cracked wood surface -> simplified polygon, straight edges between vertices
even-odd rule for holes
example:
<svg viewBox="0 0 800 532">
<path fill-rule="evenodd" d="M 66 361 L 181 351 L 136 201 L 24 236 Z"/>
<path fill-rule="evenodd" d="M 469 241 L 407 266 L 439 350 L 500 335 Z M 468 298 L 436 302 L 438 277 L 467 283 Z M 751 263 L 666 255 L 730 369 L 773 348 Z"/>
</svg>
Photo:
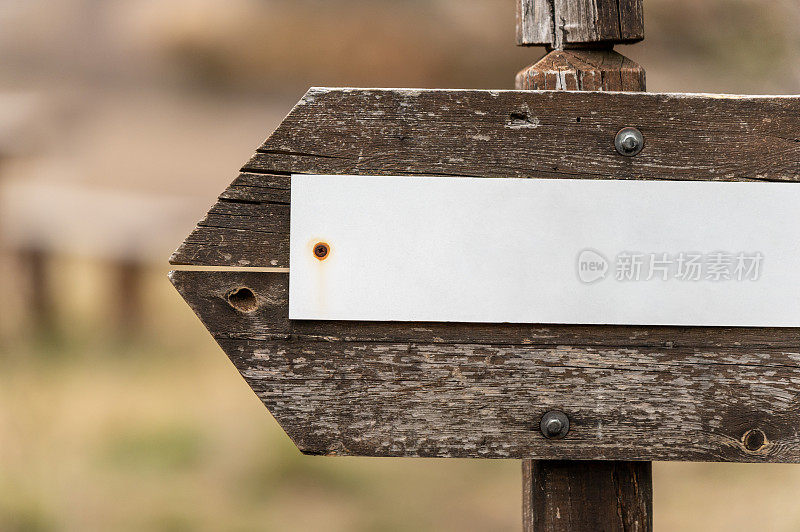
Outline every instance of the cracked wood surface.
<svg viewBox="0 0 800 532">
<path fill-rule="evenodd" d="M 579 45 L 627 43 L 637 42 L 644 38 L 644 22 L 642 0 L 517 0 L 517 40 L 519 45 L 543 45 L 556 49 L 561 49 Z"/>
<path fill-rule="evenodd" d="M 288 267 L 289 185 L 291 173 L 549 178 L 800 181 L 800 97 L 738 97 L 734 96 L 513 91 L 336 89 L 311 89 L 269 139 L 263 145 L 171 259 L 174 265 Z M 635 158 L 620 157 L 612 146 L 616 133 L 624 126 L 637 126 L 646 137 L 646 149 Z"/>
<path fill-rule="evenodd" d="M 557 50 L 550 53 L 533 65 L 517 73 L 515 87 L 520 90 L 608 91 L 627 92 L 646 90 L 645 70 L 635 62 L 612 50 Z"/>
<path fill-rule="evenodd" d="M 172 281 L 279 423 L 303 452 L 308 454 L 587 460 L 672 460 L 762 462 L 800 462 L 800 334 L 799 330 L 612 327 L 546 327 L 494 324 L 475 327 L 471 325 L 320 322 L 288 321 L 288 273 L 178 271 L 171 274 Z M 572 428 L 565 440 L 545 440 L 537 426 L 542 414 L 554 408 L 568 413 Z M 230 295 L 243 291 L 253 296 L 252 304 L 244 305 Z"/>
</svg>

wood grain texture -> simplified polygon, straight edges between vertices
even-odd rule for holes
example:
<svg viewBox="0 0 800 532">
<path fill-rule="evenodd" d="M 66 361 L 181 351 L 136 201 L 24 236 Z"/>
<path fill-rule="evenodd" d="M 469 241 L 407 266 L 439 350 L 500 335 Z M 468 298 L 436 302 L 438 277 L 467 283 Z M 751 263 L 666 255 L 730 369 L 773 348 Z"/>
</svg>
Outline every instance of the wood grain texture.
<svg viewBox="0 0 800 532">
<path fill-rule="evenodd" d="M 646 90 L 645 70 L 635 62 L 612 50 L 559 50 L 551 52 L 535 64 L 518 73 L 516 79 L 516 89 L 521 90 L 607 91 L 633 92 Z"/>
<path fill-rule="evenodd" d="M 642 0 L 517 0 L 517 41 L 519 45 L 543 45 L 556 49 L 562 49 L 574 46 L 582 46 L 600 43 L 609 44 L 638 42 L 644 38 L 644 22 Z"/>
<path fill-rule="evenodd" d="M 274 267 L 288 267 L 289 245 L 289 223 L 290 179 L 289 175 L 278 175 L 241 173 L 220 196 L 217 202 L 170 258 L 172 264 Z"/>
<path fill-rule="evenodd" d="M 577 462 L 555 461 L 525 461 L 523 468 L 523 532 L 543 531 L 562 532 L 587 531 L 648 531 L 653 529 L 652 516 L 652 466 L 650 462 Z"/>
<path fill-rule="evenodd" d="M 555 45 L 554 20 L 554 0 L 517 0 L 517 45 Z"/>
<path fill-rule="evenodd" d="M 800 462 L 800 333 L 796 330 L 731 330 L 671 328 L 589 327 L 551 327 L 487 325 L 482 328 L 457 323 L 448 334 L 443 324 L 376 323 L 365 329 L 356 323 L 288 321 L 288 273 L 264 273 L 178 271 L 170 275 L 175 286 L 200 317 L 250 385 L 300 449 L 308 454 L 592 460 L 674 460 L 764 462 Z M 572 430 L 564 440 L 545 440 L 537 427 L 542 414 L 555 408 L 569 414 Z M 250 307 L 228 297 L 246 288 L 254 297 Z M 758 345 L 776 333 L 778 345 Z"/>
<path fill-rule="evenodd" d="M 383 175 L 431 175 L 485 177 L 759 181 L 800 181 L 800 97 L 741 97 L 688 95 L 517 91 L 312 89 L 245 166 L 243 171 L 171 259 L 174 265 L 288 267 L 289 185 L 291 173 Z M 624 126 L 637 126 L 646 136 L 646 149 L 635 158 L 621 157 L 612 146 L 616 133 Z"/>
</svg>

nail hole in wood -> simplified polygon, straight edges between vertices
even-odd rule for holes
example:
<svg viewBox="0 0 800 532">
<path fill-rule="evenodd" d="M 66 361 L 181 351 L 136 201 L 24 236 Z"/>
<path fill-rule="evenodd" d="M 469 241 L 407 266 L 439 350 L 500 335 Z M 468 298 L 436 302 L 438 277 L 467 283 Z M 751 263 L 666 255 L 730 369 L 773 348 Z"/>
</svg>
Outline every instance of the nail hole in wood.
<svg viewBox="0 0 800 532">
<path fill-rule="evenodd" d="M 759 429 L 754 429 L 746 432 L 743 437 L 743 442 L 746 449 L 751 452 L 757 452 L 764 448 L 766 444 L 766 435 Z"/>
<path fill-rule="evenodd" d="M 227 299 L 231 307 L 240 312 L 245 313 L 251 313 L 257 310 L 258 306 L 256 297 L 253 291 L 246 287 L 242 287 L 234 290 L 228 294 Z"/>
<path fill-rule="evenodd" d="M 512 112 L 509 116 L 510 126 L 512 129 L 531 128 L 535 128 L 539 126 L 539 122 L 537 119 L 533 118 L 526 112 Z"/>
</svg>

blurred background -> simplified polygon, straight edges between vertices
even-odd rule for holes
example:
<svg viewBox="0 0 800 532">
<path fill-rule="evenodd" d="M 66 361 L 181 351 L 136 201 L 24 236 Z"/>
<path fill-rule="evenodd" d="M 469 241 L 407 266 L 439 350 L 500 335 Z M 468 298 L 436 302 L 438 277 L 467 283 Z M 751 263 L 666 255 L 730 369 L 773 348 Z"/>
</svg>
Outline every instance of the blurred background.
<svg viewBox="0 0 800 532">
<path fill-rule="evenodd" d="M 512 88 L 515 72 L 539 59 L 542 50 L 515 48 L 515 0 L 0 0 L 0 531 L 103 530 L 519 530 L 521 521 L 520 462 L 317 458 L 301 457 L 166 279 L 168 257 L 258 146 L 310 85 Z M 647 41 L 617 49 L 647 67 L 650 91 L 758 93 L 800 93 L 800 6 L 796 0 L 645 0 Z M 800 530 L 800 466 L 655 464 L 655 522 L 658 530 Z"/>
</svg>

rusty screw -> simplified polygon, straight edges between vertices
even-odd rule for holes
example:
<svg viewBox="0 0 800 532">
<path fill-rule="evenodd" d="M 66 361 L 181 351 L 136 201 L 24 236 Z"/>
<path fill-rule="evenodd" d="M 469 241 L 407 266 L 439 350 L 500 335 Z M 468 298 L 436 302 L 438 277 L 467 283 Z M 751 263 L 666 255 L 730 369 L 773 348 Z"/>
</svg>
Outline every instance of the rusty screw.
<svg viewBox="0 0 800 532">
<path fill-rule="evenodd" d="M 328 244 L 324 243 L 317 243 L 314 247 L 313 252 L 315 257 L 320 260 L 323 260 L 327 258 L 330 252 L 330 248 Z"/>
<path fill-rule="evenodd" d="M 569 431 L 569 419 L 563 412 L 557 411 L 552 411 L 545 414 L 541 420 L 540 427 L 542 434 L 549 439 L 561 439 L 565 437 Z"/>
<path fill-rule="evenodd" d="M 644 149 L 644 137 L 639 129 L 631 127 L 627 127 L 621 130 L 620 130 L 615 139 L 615 147 L 619 154 L 629 157 L 633 157 L 639 154 Z"/>
</svg>

